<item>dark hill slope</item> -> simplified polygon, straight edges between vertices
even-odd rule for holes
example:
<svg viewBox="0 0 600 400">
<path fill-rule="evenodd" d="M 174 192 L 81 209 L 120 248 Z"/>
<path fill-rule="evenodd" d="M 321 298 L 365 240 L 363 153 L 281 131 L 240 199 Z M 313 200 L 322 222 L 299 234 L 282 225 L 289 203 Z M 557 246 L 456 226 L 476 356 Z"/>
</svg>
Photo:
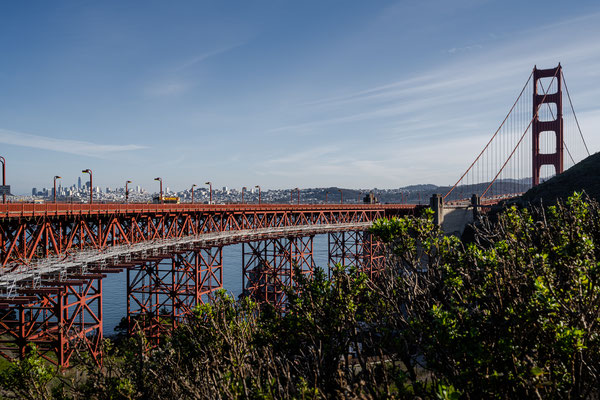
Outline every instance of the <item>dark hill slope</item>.
<svg viewBox="0 0 600 400">
<path fill-rule="evenodd" d="M 583 160 L 566 171 L 527 191 L 521 198 L 519 202 L 523 205 L 539 203 L 542 199 L 544 205 L 554 204 L 557 199 L 565 199 L 575 191 L 584 191 L 591 197 L 600 201 L 600 153 L 596 153 Z"/>
</svg>

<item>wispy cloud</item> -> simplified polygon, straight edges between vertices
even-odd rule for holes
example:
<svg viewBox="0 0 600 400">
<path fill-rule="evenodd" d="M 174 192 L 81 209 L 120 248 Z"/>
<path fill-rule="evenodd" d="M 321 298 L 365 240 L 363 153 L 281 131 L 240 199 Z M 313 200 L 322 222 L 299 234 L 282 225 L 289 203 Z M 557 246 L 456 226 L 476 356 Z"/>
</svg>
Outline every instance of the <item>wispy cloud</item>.
<svg viewBox="0 0 600 400">
<path fill-rule="evenodd" d="M 289 164 L 293 163 L 294 164 L 305 165 L 311 162 L 326 156 L 333 154 L 337 152 L 337 148 L 333 146 L 323 146 L 299 152 L 293 152 L 287 155 L 266 160 L 264 164 L 271 167 L 276 165 Z"/>
<path fill-rule="evenodd" d="M 591 25 L 600 18 L 600 13 L 592 17 L 578 18 L 552 25 L 558 32 L 550 30 L 555 40 L 539 33 L 547 33 L 549 28 L 541 27 L 525 37 L 515 34 L 507 41 L 480 52 L 474 52 L 440 68 L 433 68 L 409 79 L 392 82 L 338 96 L 328 97 L 303 104 L 304 119 L 300 114 L 299 121 L 269 129 L 268 133 L 293 132 L 299 134 L 313 134 L 321 132 L 321 128 L 367 120 L 383 122 L 395 118 L 406 119 L 416 117 L 426 121 L 435 113 L 437 119 L 445 121 L 468 106 L 470 115 L 481 119 L 481 112 L 490 112 L 483 105 L 489 106 L 500 98 L 506 98 L 506 108 L 510 107 L 511 96 L 516 95 L 527 78 L 528 68 L 536 64 L 542 67 L 555 65 L 560 59 L 582 68 L 586 65 L 600 66 L 600 42 L 587 39 L 590 33 L 580 34 L 577 28 L 582 24 Z M 479 46 L 469 46 L 464 48 L 455 48 L 453 52 L 469 51 Z M 548 41 L 554 42 L 552 54 L 547 51 Z"/>
<path fill-rule="evenodd" d="M 397 81 L 352 93 L 313 101 L 302 104 L 300 106 L 312 106 L 326 104 L 324 105 L 333 104 L 341 104 L 350 101 L 367 97 L 375 96 L 380 93 L 394 89 L 411 87 L 422 82 L 430 81 L 435 79 L 437 75 L 423 75 L 404 80 Z"/>
<path fill-rule="evenodd" d="M 144 93 L 151 97 L 172 97 L 180 95 L 187 92 L 195 87 L 196 83 L 184 78 L 184 71 L 208 59 L 227 52 L 244 44 L 246 42 L 240 42 L 235 44 L 226 46 L 209 51 L 189 59 L 166 73 L 165 77 L 157 79 L 146 86 Z"/>
<path fill-rule="evenodd" d="M 60 139 L 1 129 L 0 130 L 0 143 L 11 145 L 26 147 L 58 152 L 97 157 L 102 157 L 115 152 L 133 151 L 147 148 L 143 146 L 131 144 L 127 145 L 113 145 L 66 139 Z"/>
<path fill-rule="evenodd" d="M 162 97 L 175 96 L 183 93 L 191 89 L 194 85 L 193 83 L 185 82 L 181 80 L 170 80 L 168 81 L 155 83 L 147 87 L 145 91 L 147 95 L 154 97 Z"/>
<path fill-rule="evenodd" d="M 234 44 L 215 49 L 201 54 L 192 58 L 175 68 L 173 72 L 179 72 L 189 68 L 208 59 L 213 57 L 230 51 L 245 44 L 245 42 L 240 42 Z"/>
<path fill-rule="evenodd" d="M 458 53 L 465 52 L 482 49 L 483 47 L 484 46 L 477 44 L 479 45 L 475 45 L 460 47 L 454 47 L 447 50 L 447 53 L 452 54 Z"/>
</svg>

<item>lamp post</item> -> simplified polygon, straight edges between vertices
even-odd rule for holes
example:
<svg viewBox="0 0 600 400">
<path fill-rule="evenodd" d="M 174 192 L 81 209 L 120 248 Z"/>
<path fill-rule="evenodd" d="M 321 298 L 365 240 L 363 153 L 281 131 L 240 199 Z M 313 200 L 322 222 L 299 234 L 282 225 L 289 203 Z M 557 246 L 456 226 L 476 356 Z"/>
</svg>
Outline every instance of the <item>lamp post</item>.
<svg viewBox="0 0 600 400">
<path fill-rule="evenodd" d="M 243 188 L 242 186 L 241 195 L 241 203 L 244 204 L 244 193 L 247 188 L 244 186 Z"/>
<path fill-rule="evenodd" d="M 198 186 L 196 184 L 192 184 L 191 189 L 191 202 L 193 205 L 194 201 L 194 187 Z"/>
<path fill-rule="evenodd" d="M 340 200 L 340 204 L 343 204 L 343 193 L 342 189 L 338 189 L 338 192 L 339 190 L 341 196 Z"/>
<path fill-rule="evenodd" d="M 53 202 L 56 203 L 56 181 L 57 179 L 61 179 L 61 176 L 54 176 L 54 181 L 53 198 Z"/>
<path fill-rule="evenodd" d="M 131 182 L 133 181 L 127 180 L 125 186 L 125 191 L 126 203 L 128 203 L 128 198 L 129 194 L 128 185 L 129 183 L 133 183 Z"/>
<path fill-rule="evenodd" d="M 0 156 L 0 161 L 2 164 L 2 185 L 4 186 L 6 185 L 5 178 L 5 164 L 6 162 L 4 157 Z M 3 194 L 3 203 L 6 203 L 6 196 L 7 195 Z"/>
<path fill-rule="evenodd" d="M 359 192 L 357 196 L 357 203 L 360 203 L 361 195 L 362 197 L 362 192 Z"/>
<path fill-rule="evenodd" d="M 162 179 L 161 177 L 157 177 L 153 180 L 161 182 L 160 183 L 160 196 L 159 200 L 162 205 L 163 202 L 163 184 Z"/>
<path fill-rule="evenodd" d="M 204 183 L 207 185 L 209 185 L 209 194 L 210 192 L 209 200 L 209 204 L 212 204 L 212 182 L 209 181 Z"/>
<path fill-rule="evenodd" d="M 88 173 L 90 176 L 90 202 L 88 203 L 92 204 L 93 202 L 93 179 L 92 170 L 90 169 L 89 169 L 82 170 L 82 173 Z"/>
<path fill-rule="evenodd" d="M 260 206 L 261 202 L 261 187 L 258 185 L 255 186 L 257 189 L 258 187 L 259 193 L 258 203 Z"/>
<path fill-rule="evenodd" d="M 328 191 L 326 191 L 325 194 L 325 202 L 327 205 L 328 201 Z"/>
<path fill-rule="evenodd" d="M 300 191 L 298 187 L 294 189 L 297 191 L 297 203 L 299 206 L 300 202 Z"/>
</svg>

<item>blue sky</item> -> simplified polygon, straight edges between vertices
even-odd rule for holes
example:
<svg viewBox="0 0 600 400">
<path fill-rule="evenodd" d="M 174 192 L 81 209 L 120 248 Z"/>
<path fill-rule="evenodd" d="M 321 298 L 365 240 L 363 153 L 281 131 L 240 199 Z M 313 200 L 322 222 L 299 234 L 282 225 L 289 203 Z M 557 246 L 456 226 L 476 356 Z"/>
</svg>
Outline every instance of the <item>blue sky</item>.
<svg viewBox="0 0 600 400">
<path fill-rule="evenodd" d="M 596 1 L 488 1 L 484 0 L 390 1 L 224 1 L 67 1 L 0 2 L 0 154 L 7 159 L 7 178 L 15 194 L 28 193 L 31 187 L 50 187 L 53 175 L 61 175 L 65 184 L 75 183 L 83 168 L 93 169 L 95 186 L 123 186 L 126 179 L 151 190 L 156 184 L 152 178 L 161 175 L 166 185 L 178 190 L 210 180 L 218 187 L 260 186 L 268 188 L 339 186 L 354 188 L 390 188 L 419 183 L 450 184 L 458 178 L 500 123 L 536 63 L 542 69 L 561 63 L 591 151 L 600 149 L 600 4 Z"/>
</svg>

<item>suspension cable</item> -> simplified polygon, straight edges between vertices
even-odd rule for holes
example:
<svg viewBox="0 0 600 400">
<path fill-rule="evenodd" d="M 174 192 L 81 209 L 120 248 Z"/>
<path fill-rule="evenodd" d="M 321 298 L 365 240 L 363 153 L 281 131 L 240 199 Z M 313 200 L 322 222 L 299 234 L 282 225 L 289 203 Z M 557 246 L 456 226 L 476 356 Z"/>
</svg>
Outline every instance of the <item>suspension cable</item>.
<svg viewBox="0 0 600 400">
<path fill-rule="evenodd" d="M 480 153 L 469 167 L 458 180 L 454 185 L 443 198 L 444 200 L 449 196 L 462 180 L 467 173 L 471 170 L 477 161 L 478 161 L 489 146 L 502 128 L 514 109 L 528 85 L 530 80 L 533 75 L 533 69 L 528 79 L 516 100 L 510 109 L 508 113 L 494 134 Z"/>
<path fill-rule="evenodd" d="M 494 178 L 487 187 L 485 191 L 482 193 L 481 198 L 483 198 L 487 192 L 497 179 L 504 169 L 512 157 L 526 135 L 533 122 L 538 116 L 540 107 L 544 104 L 548 93 L 544 90 L 544 96 L 541 102 L 537 107 L 534 115 L 521 137 L 519 141 L 503 165 Z M 547 89 L 549 89 L 556 78 L 559 69 L 557 69 Z"/>
<path fill-rule="evenodd" d="M 573 164 L 575 164 L 575 161 L 571 154 L 571 153 L 564 139 L 564 132 L 563 135 L 562 142 Z M 546 104 L 551 115 L 553 119 L 557 118 L 555 117 L 551 107 L 550 108 L 550 103 L 544 103 Z M 543 85 L 543 82 L 540 80 L 539 82 L 542 89 L 546 94 L 546 90 Z M 549 85 L 548 89 L 549 91 L 550 87 Z M 561 71 L 561 75 L 562 77 L 562 73 Z M 564 77 L 563 75 L 563 79 L 564 81 Z"/>
<path fill-rule="evenodd" d="M 586 142 L 579 124 L 578 119 L 575 112 L 574 107 L 572 102 L 564 75 L 561 70 L 562 81 L 563 80 L 571 108 L 573 112 L 578 129 L 583 142 L 588 156 L 590 156 L 590 153 Z"/>
</svg>

